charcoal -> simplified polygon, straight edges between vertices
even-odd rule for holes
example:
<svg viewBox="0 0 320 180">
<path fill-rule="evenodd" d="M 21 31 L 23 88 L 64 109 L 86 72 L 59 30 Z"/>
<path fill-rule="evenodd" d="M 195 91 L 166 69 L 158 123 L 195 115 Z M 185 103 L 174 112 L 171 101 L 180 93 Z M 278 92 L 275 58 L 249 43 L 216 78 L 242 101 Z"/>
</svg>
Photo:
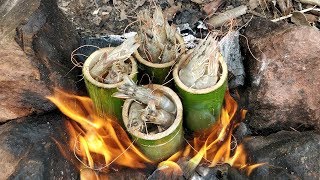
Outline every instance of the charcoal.
<svg viewBox="0 0 320 180">
<path fill-rule="evenodd" d="M 66 142 L 66 130 L 63 122 L 64 117 L 58 112 L 55 111 L 49 114 L 38 116 L 31 116 L 11 121 L 0 126 L 0 167 L 0 179 L 77 179 L 79 172 L 61 153 L 54 141 L 54 139 L 61 143 Z"/>
<path fill-rule="evenodd" d="M 281 131 L 265 137 L 261 136 L 251 137 L 244 140 L 244 144 L 246 148 L 249 158 L 252 162 L 259 163 L 267 163 L 266 165 L 259 167 L 253 171 L 252 178 L 253 179 L 257 177 L 266 179 L 276 177 L 298 177 L 304 179 L 320 179 L 320 173 L 319 171 L 320 167 L 320 135 L 310 131 L 303 132 L 289 131 Z"/>
</svg>

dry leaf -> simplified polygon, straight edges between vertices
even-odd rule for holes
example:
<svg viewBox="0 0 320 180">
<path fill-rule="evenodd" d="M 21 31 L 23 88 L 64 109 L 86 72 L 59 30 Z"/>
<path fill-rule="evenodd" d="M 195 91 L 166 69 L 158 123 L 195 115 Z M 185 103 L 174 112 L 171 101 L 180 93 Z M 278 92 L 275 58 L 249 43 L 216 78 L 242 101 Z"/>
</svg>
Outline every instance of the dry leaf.
<svg viewBox="0 0 320 180">
<path fill-rule="evenodd" d="M 304 14 L 306 18 L 309 23 L 316 23 L 314 22 L 318 21 L 318 16 L 311 14 Z"/>
<path fill-rule="evenodd" d="M 127 16 L 125 11 L 122 7 L 120 13 L 120 21 L 127 19 Z"/>
<path fill-rule="evenodd" d="M 259 6 L 259 1 L 257 0 L 249 0 L 249 4 L 250 10 L 253 10 Z"/>
<path fill-rule="evenodd" d="M 292 15 L 291 20 L 294 24 L 304 26 L 310 26 L 310 23 L 308 22 L 306 17 L 303 13 L 299 12 L 293 12 Z"/>
<path fill-rule="evenodd" d="M 304 4 L 308 4 L 320 6 L 320 0 L 299 0 L 300 2 Z"/>
<path fill-rule="evenodd" d="M 170 6 L 174 6 L 175 4 L 174 5 L 174 0 L 167 0 L 167 1 Z"/>
<path fill-rule="evenodd" d="M 191 0 L 191 1 L 200 5 L 205 3 L 209 3 L 216 0 Z"/>
<path fill-rule="evenodd" d="M 277 3 L 281 11 L 284 15 L 288 15 L 291 11 L 293 9 L 292 2 L 289 0 L 277 0 Z"/>
<path fill-rule="evenodd" d="M 163 13 L 167 20 L 170 21 L 173 19 L 177 12 L 181 10 L 182 6 L 183 5 L 179 2 L 175 7 L 175 5 L 170 7 L 170 8 L 165 9 Z"/>
<path fill-rule="evenodd" d="M 201 0 L 190 0 L 193 2 L 198 4 L 202 4 L 204 2 Z"/>
<path fill-rule="evenodd" d="M 97 15 L 99 13 L 100 9 L 100 8 L 97 9 L 92 12 L 92 15 Z"/>
<path fill-rule="evenodd" d="M 216 12 L 219 7 L 223 2 L 223 0 L 216 0 L 214 1 L 213 1 L 209 3 L 205 4 L 202 10 L 208 15 L 210 15 Z"/>
</svg>

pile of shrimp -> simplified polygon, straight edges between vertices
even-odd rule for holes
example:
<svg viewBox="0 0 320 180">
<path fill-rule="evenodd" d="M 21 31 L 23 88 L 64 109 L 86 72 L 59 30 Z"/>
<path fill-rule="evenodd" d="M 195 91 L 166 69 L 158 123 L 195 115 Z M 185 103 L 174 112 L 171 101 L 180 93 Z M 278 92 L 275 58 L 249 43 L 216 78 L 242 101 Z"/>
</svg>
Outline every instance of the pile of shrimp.
<svg viewBox="0 0 320 180">
<path fill-rule="evenodd" d="M 90 69 L 90 73 L 93 78 L 100 82 L 108 84 L 114 84 L 122 81 L 124 75 L 127 75 L 131 73 L 132 66 L 131 64 L 127 62 L 129 57 L 131 56 L 134 51 L 136 51 L 140 44 L 136 41 L 135 37 L 131 37 L 126 40 L 119 46 L 115 47 L 112 51 L 102 54 L 97 63 Z"/>
<path fill-rule="evenodd" d="M 118 87 L 118 91 L 112 96 L 119 98 L 126 99 L 130 98 L 136 100 L 130 105 L 129 115 L 128 119 L 129 119 L 127 127 L 129 131 L 133 132 L 138 130 L 139 131 L 146 134 L 154 134 L 162 132 L 168 128 L 173 124 L 176 114 L 176 106 L 167 96 L 160 92 L 153 90 L 148 87 L 136 85 L 128 76 L 124 76 L 124 84 Z"/>
<path fill-rule="evenodd" d="M 199 44 L 192 52 L 190 56 L 190 60 L 188 62 L 179 72 L 179 78 L 187 87 L 197 89 L 203 89 L 214 86 L 217 82 L 219 78 L 219 57 L 220 55 L 218 42 L 215 35 L 209 34 L 206 38 L 202 40 Z"/>
<path fill-rule="evenodd" d="M 139 29 L 138 34 L 140 41 L 141 45 L 139 48 L 140 55 L 145 59 L 153 63 L 160 63 L 158 64 L 169 62 L 176 60 L 179 55 L 179 51 L 180 47 L 175 36 L 176 34 L 176 27 L 172 25 L 170 26 L 168 22 L 164 16 L 160 7 L 156 7 L 154 12 L 153 17 L 151 17 L 149 11 L 145 10 L 138 14 Z"/>
</svg>

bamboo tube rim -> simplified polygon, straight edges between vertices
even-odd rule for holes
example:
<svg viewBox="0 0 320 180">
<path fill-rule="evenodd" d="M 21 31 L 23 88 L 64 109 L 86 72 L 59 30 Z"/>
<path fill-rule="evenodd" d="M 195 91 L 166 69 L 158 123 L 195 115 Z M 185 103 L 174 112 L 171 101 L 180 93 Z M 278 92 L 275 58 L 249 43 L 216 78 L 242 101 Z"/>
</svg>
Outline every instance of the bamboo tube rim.
<svg viewBox="0 0 320 180">
<path fill-rule="evenodd" d="M 169 97 L 175 104 L 177 109 L 176 115 L 175 119 L 173 123 L 169 128 L 164 131 L 160 133 L 150 135 L 150 134 L 141 133 L 140 131 L 130 131 L 129 133 L 138 138 L 146 140 L 157 140 L 166 137 L 171 134 L 178 128 L 182 121 L 183 112 L 182 103 L 180 99 L 176 93 L 168 87 L 156 84 L 150 84 L 145 86 L 149 86 L 154 90 L 159 90 Z M 135 102 L 133 99 L 127 99 L 124 103 L 122 113 L 122 118 L 126 128 L 129 120 L 129 111 L 132 103 Z"/>
<path fill-rule="evenodd" d="M 223 85 L 223 84 L 227 79 L 227 77 L 228 71 L 226 62 L 223 59 L 223 57 L 220 53 L 219 58 L 219 62 L 222 72 L 222 74 L 216 84 L 210 87 L 202 89 L 199 89 L 191 88 L 185 85 L 180 79 L 179 75 L 179 71 L 181 68 L 181 66 L 184 66 L 186 62 L 190 60 L 193 50 L 190 50 L 188 53 L 181 57 L 180 61 L 179 62 L 174 68 L 173 73 L 173 77 L 176 84 L 182 89 L 187 92 L 194 94 L 206 94 L 216 90 L 217 89 Z"/>
<path fill-rule="evenodd" d="M 123 81 L 114 84 L 110 84 L 102 83 L 96 80 L 91 76 L 90 71 L 90 70 L 97 61 L 101 56 L 103 53 L 111 51 L 114 48 L 112 47 L 108 47 L 106 48 L 102 48 L 96 51 L 89 56 L 86 60 L 83 66 L 82 71 L 85 78 L 91 83 L 98 87 L 109 89 L 116 88 L 124 83 Z M 131 63 L 132 69 L 131 67 L 131 72 L 129 76 L 132 80 L 134 78 L 135 74 L 137 74 L 138 73 L 137 64 L 135 60 L 131 55 L 129 58 L 129 59 Z"/>
<path fill-rule="evenodd" d="M 155 68 L 164 68 L 169 67 L 175 64 L 177 62 L 174 60 L 169 62 L 163 63 L 153 63 L 149 61 L 148 61 L 141 57 L 140 53 L 138 51 L 138 50 L 134 52 L 134 55 L 139 62 L 147 66 Z M 180 36 L 181 35 L 177 33 L 176 32 L 175 37 L 180 45 L 181 45 L 180 53 L 182 54 L 185 53 L 186 49 L 183 38 Z"/>
</svg>

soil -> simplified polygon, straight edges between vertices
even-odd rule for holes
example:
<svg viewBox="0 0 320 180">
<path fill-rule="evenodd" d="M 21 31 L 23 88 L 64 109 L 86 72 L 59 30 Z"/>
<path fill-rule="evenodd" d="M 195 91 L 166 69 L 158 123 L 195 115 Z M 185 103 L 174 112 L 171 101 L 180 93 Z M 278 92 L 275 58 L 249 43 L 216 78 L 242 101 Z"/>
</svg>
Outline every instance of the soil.
<svg viewBox="0 0 320 180">
<path fill-rule="evenodd" d="M 58 6 L 74 25 L 81 36 L 94 36 L 98 37 L 113 34 L 122 34 L 131 31 L 136 31 L 136 23 L 137 18 L 136 13 L 144 9 L 153 10 L 155 4 L 161 7 L 169 22 L 174 24 L 180 28 L 182 34 L 184 33 L 191 34 L 199 38 L 204 37 L 208 31 L 208 25 L 210 31 L 218 31 L 222 35 L 228 32 L 230 28 L 237 29 L 241 29 L 254 17 L 262 17 L 270 20 L 283 17 L 295 11 L 300 11 L 314 6 L 308 4 L 304 4 L 294 1 L 288 1 L 283 3 L 277 1 L 245 0 L 232 0 L 228 1 L 218 0 L 155 0 L 77 0 L 58 0 Z M 212 28 L 210 24 L 206 24 L 211 18 L 241 5 L 244 5 L 248 7 L 247 13 L 237 18 L 230 23 L 224 23 L 224 26 Z M 286 18 L 281 21 L 299 25 L 307 25 L 319 27 L 319 10 L 309 11 L 302 13 L 296 13 L 290 18 Z"/>
</svg>

